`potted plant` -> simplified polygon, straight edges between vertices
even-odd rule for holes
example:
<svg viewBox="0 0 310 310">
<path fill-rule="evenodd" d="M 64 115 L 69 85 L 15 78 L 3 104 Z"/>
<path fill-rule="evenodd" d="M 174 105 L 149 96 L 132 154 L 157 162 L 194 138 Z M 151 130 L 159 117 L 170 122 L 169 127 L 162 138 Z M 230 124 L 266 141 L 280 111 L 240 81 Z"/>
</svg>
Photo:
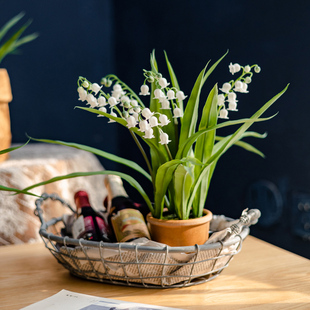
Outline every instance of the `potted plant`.
<svg viewBox="0 0 310 310">
<path fill-rule="evenodd" d="M 165 52 L 165 58 L 170 78 L 170 82 L 160 73 L 154 51 L 150 58 L 151 70 L 144 70 L 144 81 L 139 94 L 135 92 L 115 75 L 108 75 L 101 80 L 101 86 L 97 83 L 93 83 L 84 77 L 79 77 L 77 89 L 80 101 L 85 102 L 91 107 L 77 106 L 79 108 L 106 118 L 128 128 L 129 132 L 145 160 L 147 171 L 134 162 L 103 151 L 80 144 L 44 139 L 33 139 L 42 142 L 60 144 L 84 150 L 131 167 L 145 176 L 153 190 L 153 197 L 148 197 L 144 189 L 132 176 L 116 171 L 105 171 L 77 173 L 59 177 L 25 188 L 26 192 L 37 186 L 68 178 L 98 174 L 115 174 L 127 181 L 141 194 L 150 210 L 148 218 L 153 239 L 171 245 L 185 245 L 202 244 L 207 240 L 209 228 L 207 222 L 211 220 L 213 214 L 204 208 L 213 173 L 219 159 L 231 146 L 236 145 L 248 151 L 264 156 L 260 151 L 242 139 L 246 137 L 265 138 L 267 135 L 247 130 L 254 123 L 268 120 L 275 116 L 261 118 L 262 114 L 285 92 L 288 86 L 266 103 L 252 116 L 244 119 L 228 120 L 228 114 L 237 111 L 237 94 L 246 93 L 255 73 L 259 73 L 260 69 L 258 65 L 244 66 L 230 63 L 229 70 L 234 78 L 219 88 L 216 83 L 206 98 L 201 98 L 201 91 L 208 77 L 227 53 L 210 67 L 206 66 L 200 73 L 190 95 L 185 95 L 180 88 L 174 71 Z M 239 124 L 239 129 L 224 137 L 217 135 L 220 128 Z M 171 221 L 177 232 L 167 232 L 168 237 L 174 237 L 167 240 L 161 237 Z M 193 237 L 203 237 L 198 240 L 181 241 L 181 236 L 189 236 L 193 230 Z M 196 222 L 201 226 L 205 225 L 202 232 L 196 232 L 191 225 Z M 185 234 L 179 230 L 181 226 L 185 226 Z M 112 91 L 103 91 L 103 85 Z M 159 229 L 153 227 L 153 224 L 160 224 Z M 149 149 L 149 154 L 144 150 L 145 145 Z M 149 104 L 144 103 L 147 96 Z M 203 112 L 199 113 L 200 104 Z"/>
<path fill-rule="evenodd" d="M 27 22 L 15 32 L 11 35 L 7 36 L 8 32 L 21 20 L 25 13 L 20 13 L 8 21 L 0 30 L 0 65 L 4 58 L 9 54 L 16 54 L 20 51 L 17 49 L 22 45 L 31 41 L 35 39 L 38 35 L 35 33 L 22 37 L 21 37 L 23 33 L 31 23 L 31 19 Z M 10 81 L 8 73 L 6 69 L 0 67 L 0 150 L 9 148 L 11 144 L 11 135 L 10 118 L 9 107 L 8 103 L 12 101 L 12 95 Z M 6 153 L 0 156 L 0 162 L 8 158 L 9 154 L 10 153 Z M 3 39 L 5 41 L 2 43 Z"/>
</svg>

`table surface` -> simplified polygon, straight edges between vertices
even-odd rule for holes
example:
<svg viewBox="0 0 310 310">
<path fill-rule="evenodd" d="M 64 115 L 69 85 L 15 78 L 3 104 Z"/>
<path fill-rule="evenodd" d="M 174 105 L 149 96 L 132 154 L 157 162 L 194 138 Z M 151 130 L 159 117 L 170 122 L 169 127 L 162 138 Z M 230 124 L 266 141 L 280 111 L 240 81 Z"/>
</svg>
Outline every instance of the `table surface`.
<svg viewBox="0 0 310 310">
<path fill-rule="evenodd" d="M 105 284 L 85 280 L 74 277 L 64 268 L 55 259 L 42 243 L 4 246 L 0 248 L 0 309 L 19 309 L 53 295 L 63 289 L 80 293 L 121 300 L 142 303 L 186 309 L 214 309 L 218 310 L 241 309 L 310 309 L 310 260 L 276 247 L 249 235 L 243 244 L 242 250 L 230 263 L 228 267 L 216 278 L 212 281 L 186 288 L 156 289 L 136 288 Z"/>
</svg>

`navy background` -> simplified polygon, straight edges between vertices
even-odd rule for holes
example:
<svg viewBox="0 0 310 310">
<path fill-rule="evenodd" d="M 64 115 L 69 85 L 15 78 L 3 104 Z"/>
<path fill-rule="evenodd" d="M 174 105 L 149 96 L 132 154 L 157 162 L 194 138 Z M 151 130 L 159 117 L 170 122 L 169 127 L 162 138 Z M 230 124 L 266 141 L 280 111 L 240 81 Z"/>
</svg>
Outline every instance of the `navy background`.
<svg viewBox="0 0 310 310">
<path fill-rule="evenodd" d="M 306 1 L 237 1 L 226 0 L 212 1 L 201 0 L 185 1 L 157 1 L 91 0 L 43 1 L 1 0 L 0 25 L 21 11 L 26 13 L 24 20 L 31 17 L 34 21 L 26 33 L 39 32 L 41 37 L 22 47 L 22 56 L 9 55 L 0 65 L 8 70 L 11 80 L 14 99 L 10 105 L 13 141 L 18 144 L 27 140 L 25 133 L 33 137 L 55 139 L 86 144 L 144 163 L 128 132 L 116 124 L 108 124 L 105 120 L 73 107 L 81 103 L 77 101 L 76 84 L 79 74 L 94 82 L 99 82 L 101 77 L 109 73 L 115 73 L 137 92 L 143 82 L 142 69 L 149 69 L 149 55 L 155 48 L 160 70 L 165 75 L 164 50 L 166 50 L 184 93 L 189 94 L 196 78 L 209 59 L 214 62 L 229 50 L 228 54 L 207 82 L 203 98 L 217 81 L 220 85 L 232 78 L 227 69 L 230 62 L 244 65 L 258 63 L 262 69 L 260 74 L 254 75 L 249 94 L 240 94 L 237 114 L 230 113 L 231 119 L 250 116 L 266 102 L 290 83 L 289 89 L 265 115 L 279 114 L 271 121 L 255 124 L 252 129 L 259 132 L 268 132 L 268 137 L 263 140 L 254 139 L 248 140 L 266 154 L 265 160 L 236 147 L 229 150 L 218 163 L 212 182 L 206 206 L 216 214 L 239 217 L 245 207 L 259 207 L 262 212 L 261 222 L 250 230 L 253 235 L 306 257 L 310 257 L 310 243 L 306 240 L 310 235 L 310 212 L 297 207 L 300 201 L 310 202 L 309 94 L 308 78 L 310 47 L 310 3 Z M 267 200 L 249 198 L 249 189 L 254 186 L 264 192 L 268 189 Z M 103 165 L 108 169 L 116 169 L 132 174 L 132 170 L 102 159 Z M 127 192 L 135 199 L 141 200 L 137 193 L 126 185 Z M 274 197 L 275 192 L 282 199 L 275 202 Z M 144 182 L 143 177 L 133 174 L 139 181 Z"/>
</svg>

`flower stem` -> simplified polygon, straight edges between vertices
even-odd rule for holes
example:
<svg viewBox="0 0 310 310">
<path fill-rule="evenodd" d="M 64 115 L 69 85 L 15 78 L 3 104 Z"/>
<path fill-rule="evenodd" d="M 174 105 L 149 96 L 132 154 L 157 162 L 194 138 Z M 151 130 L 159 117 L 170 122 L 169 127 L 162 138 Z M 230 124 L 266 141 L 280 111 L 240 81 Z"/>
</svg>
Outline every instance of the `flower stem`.
<svg viewBox="0 0 310 310">
<path fill-rule="evenodd" d="M 145 152 L 139 141 L 136 136 L 134 132 L 131 131 L 133 130 L 129 130 L 129 131 L 138 147 L 143 156 L 146 163 L 149 171 L 152 178 L 153 181 L 153 173 L 151 165 Z"/>
<path fill-rule="evenodd" d="M 169 158 L 170 160 L 174 160 L 173 159 L 168 146 L 167 144 L 164 144 L 165 147 Z"/>
</svg>

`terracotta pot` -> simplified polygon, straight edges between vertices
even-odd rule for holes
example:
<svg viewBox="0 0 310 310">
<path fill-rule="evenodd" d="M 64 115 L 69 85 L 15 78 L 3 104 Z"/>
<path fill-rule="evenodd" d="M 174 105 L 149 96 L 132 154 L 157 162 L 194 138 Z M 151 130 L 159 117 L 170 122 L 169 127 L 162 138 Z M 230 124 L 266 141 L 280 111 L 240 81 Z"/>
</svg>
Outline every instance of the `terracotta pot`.
<svg viewBox="0 0 310 310">
<path fill-rule="evenodd" d="M 212 219 L 212 215 L 211 211 L 204 209 L 204 215 L 203 217 L 186 220 L 167 220 L 157 219 L 153 217 L 150 212 L 147 216 L 147 219 L 152 239 L 152 240 L 172 246 L 191 246 L 196 244 L 200 245 L 205 243 L 209 237 L 209 232 L 210 222 Z"/>
<path fill-rule="evenodd" d="M 12 95 L 10 82 L 8 74 L 6 69 L 0 69 L 0 150 L 2 150 L 11 147 L 11 141 L 12 137 L 11 132 L 10 116 L 8 103 L 12 101 Z M 7 154 L 0 155 L 0 162 L 4 161 L 9 157 L 9 153 L 5 153 Z"/>
</svg>

